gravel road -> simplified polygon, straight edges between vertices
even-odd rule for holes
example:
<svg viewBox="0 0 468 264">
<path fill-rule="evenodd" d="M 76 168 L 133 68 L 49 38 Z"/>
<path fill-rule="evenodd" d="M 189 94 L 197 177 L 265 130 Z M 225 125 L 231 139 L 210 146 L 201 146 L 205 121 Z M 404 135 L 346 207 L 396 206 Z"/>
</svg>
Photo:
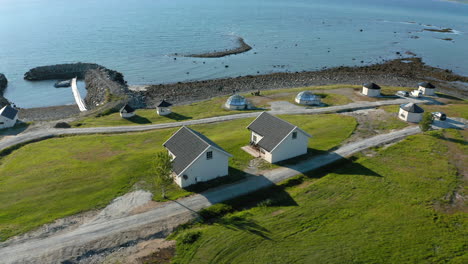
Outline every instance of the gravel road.
<svg viewBox="0 0 468 264">
<path fill-rule="evenodd" d="M 88 256 L 102 252 L 110 248 L 115 248 L 139 239 L 139 231 L 147 227 L 159 227 L 158 232 L 163 232 L 168 219 L 183 219 L 187 221 L 196 217 L 195 212 L 211 205 L 267 187 L 294 176 L 329 164 L 370 147 L 392 142 L 420 132 L 420 130 L 416 125 L 398 131 L 380 135 L 357 142 L 345 145 L 333 152 L 315 157 L 292 166 L 275 169 L 261 175 L 252 175 L 239 182 L 217 188 L 195 195 L 175 201 L 165 203 L 161 206 L 140 214 L 83 225 L 72 231 L 43 238 L 32 239 L 21 243 L 0 244 L 0 263 L 64 263 L 74 263 Z"/>
</svg>

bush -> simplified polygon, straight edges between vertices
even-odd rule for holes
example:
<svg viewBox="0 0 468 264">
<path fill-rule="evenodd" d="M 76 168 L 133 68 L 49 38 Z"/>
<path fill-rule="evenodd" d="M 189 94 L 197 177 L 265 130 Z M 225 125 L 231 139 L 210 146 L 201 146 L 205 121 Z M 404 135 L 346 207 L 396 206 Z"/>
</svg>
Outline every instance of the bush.
<svg viewBox="0 0 468 264">
<path fill-rule="evenodd" d="M 204 220 L 208 220 L 216 218 L 220 218 L 226 214 L 234 211 L 233 207 L 229 205 L 221 203 L 220 203 L 209 207 L 200 211 L 199 214 Z"/>
<path fill-rule="evenodd" d="M 199 231 L 191 231 L 181 234 L 179 238 L 178 239 L 179 242 L 183 244 L 192 244 L 197 241 L 200 236 L 201 236 L 201 232 Z"/>
<path fill-rule="evenodd" d="M 55 124 L 54 128 L 71 128 L 71 127 L 68 123 L 64 122 L 59 122 Z"/>
<path fill-rule="evenodd" d="M 424 132 L 428 131 L 431 127 L 432 122 L 433 122 L 432 118 L 432 114 L 429 112 L 425 112 L 423 115 L 421 122 L 419 123 L 420 129 Z"/>
</svg>

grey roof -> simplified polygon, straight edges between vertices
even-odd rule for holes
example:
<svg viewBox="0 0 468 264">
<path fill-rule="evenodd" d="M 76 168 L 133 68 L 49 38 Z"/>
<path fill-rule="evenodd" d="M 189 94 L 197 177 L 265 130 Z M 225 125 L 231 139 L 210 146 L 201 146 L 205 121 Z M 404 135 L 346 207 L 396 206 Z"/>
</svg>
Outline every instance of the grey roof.
<svg viewBox="0 0 468 264">
<path fill-rule="evenodd" d="M 263 137 L 257 144 L 259 146 L 269 152 L 273 150 L 292 130 L 297 127 L 279 118 L 269 114 L 263 111 L 247 128 Z"/>
<path fill-rule="evenodd" d="M 163 100 L 156 106 L 159 107 L 168 107 L 172 106 L 172 104 L 164 100 Z"/>
<path fill-rule="evenodd" d="M 402 109 L 409 112 L 414 113 L 422 113 L 425 111 L 422 108 L 417 105 L 413 103 L 406 103 L 408 104 L 403 104 L 399 107 Z"/>
<path fill-rule="evenodd" d="M 419 86 L 430 89 L 434 89 L 435 87 L 435 86 L 428 82 L 422 82 L 418 84 Z"/>
<path fill-rule="evenodd" d="M 0 116 L 3 116 L 9 119 L 13 120 L 16 116 L 18 114 L 18 110 L 14 108 L 9 105 L 7 105 L 1 109 L 0 112 Z"/>
<path fill-rule="evenodd" d="M 187 127 L 184 126 L 176 132 L 172 137 L 163 144 L 171 153 L 175 155 L 175 159 L 173 161 L 173 170 L 176 174 L 180 174 L 182 172 L 209 146 L 211 146 L 229 155 L 225 150 L 202 134 L 198 132 Z"/>
<path fill-rule="evenodd" d="M 377 90 L 382 88 L 378 85 L 374 83 L 366 83 L 362 85 L 364 86 L 363 87 L 370 89 L 375 89 Z"/>
<path fill-rule="evenodd" d="M 124 109 L 126 113 L 131 113 L 135 111 L 132 107 L 127 104 L 123 107 L 122 107 L 120 111 L 121 113 L 124 112 Z"/>
</svg>

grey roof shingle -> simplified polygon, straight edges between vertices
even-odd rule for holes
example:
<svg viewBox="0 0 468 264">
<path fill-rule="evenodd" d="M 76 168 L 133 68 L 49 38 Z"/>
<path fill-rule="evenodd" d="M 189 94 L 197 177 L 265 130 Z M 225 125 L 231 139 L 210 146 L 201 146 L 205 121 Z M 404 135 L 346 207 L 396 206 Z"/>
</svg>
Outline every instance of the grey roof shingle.
<svg viewBox="0 0 468 264">
<path fill-rule="evenodd" d="M 18 112 L 18 110 L 14 108 L 9 105 L 7 105 L 1 109 L 0 112 L 0 116 L 3 116 L 9 119 L 13 120 L 16 116 Z"/>
<path fill-rule="evenodd" d="M 434 89 L 435 87 L 435 86 L 428 82 L 422 82 L 418 84 L 419 86 L 430 89 Z"/>
<path fill-rule="evenodd" d="M 364 86 L 363 87 L 370 89 L 374 89 L 377 90 L 382 88 L 378 85 L 374 83 L 366 83 L 362 85 Z"/>
<path fill-rule="evenodd" d="M 417 105 L 413 103 L 406 103 L 408 104 L 403 104 L 399 107 L 406 111 L 413 113 L 422 113 L 425 111 L 422 108 Z"/>
<path fill-rule="evenodd" d="M 173 161 L 173 170 L 177 175 L 184 171 L 187 166 L 191 163 L 209 146 L 216 148 L 225 153 L 230 154 L 228 153 L 218 145 L 200 133 L 185 126 L 180 129 L 167 141 L 162 145 L 165 147 L 173 154 L 175 155 L 175 159 Z"/>
<path fill-rule="evenodd" d="M 172 106 L 172 104 L 164 100 L 163 100 L 156 106 L 159 107 L 168 107 Z"/>
<path fill-rule="evenodd" d="M 258 116 L 247 128 L 263 137 L 257 144 L 259 146 L 269 152 L 273 150 L 296 126 L 293 125 L 279 118 L 264 112 Z"/>
<path fill-rule="evenodd" d="M 121 108 L 120 112 L 123 113 L 125 109 L 126 114 L 127 113 L 131 113 L 135 111 L 132 107 L 127 104 L 125 106 Z"/>
</svg>

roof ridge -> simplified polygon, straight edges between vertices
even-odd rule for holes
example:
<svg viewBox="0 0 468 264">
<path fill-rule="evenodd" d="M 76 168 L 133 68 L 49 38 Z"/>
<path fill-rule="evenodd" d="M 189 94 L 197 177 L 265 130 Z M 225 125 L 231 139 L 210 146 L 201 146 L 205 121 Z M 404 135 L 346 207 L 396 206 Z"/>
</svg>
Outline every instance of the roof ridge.
<svg viewBox="0 0 468 264">
<path fill-rule="evenodd" d="M 205 140 L 198 135 L 197 134 L 194 130 L 184 125 L 184 126 L 181 127 L 184 128 L 188 129 L 191 133 L 204 142 L 207 146 L 207 147 L 212 145 L 210 144 Z"/>
</svg>

